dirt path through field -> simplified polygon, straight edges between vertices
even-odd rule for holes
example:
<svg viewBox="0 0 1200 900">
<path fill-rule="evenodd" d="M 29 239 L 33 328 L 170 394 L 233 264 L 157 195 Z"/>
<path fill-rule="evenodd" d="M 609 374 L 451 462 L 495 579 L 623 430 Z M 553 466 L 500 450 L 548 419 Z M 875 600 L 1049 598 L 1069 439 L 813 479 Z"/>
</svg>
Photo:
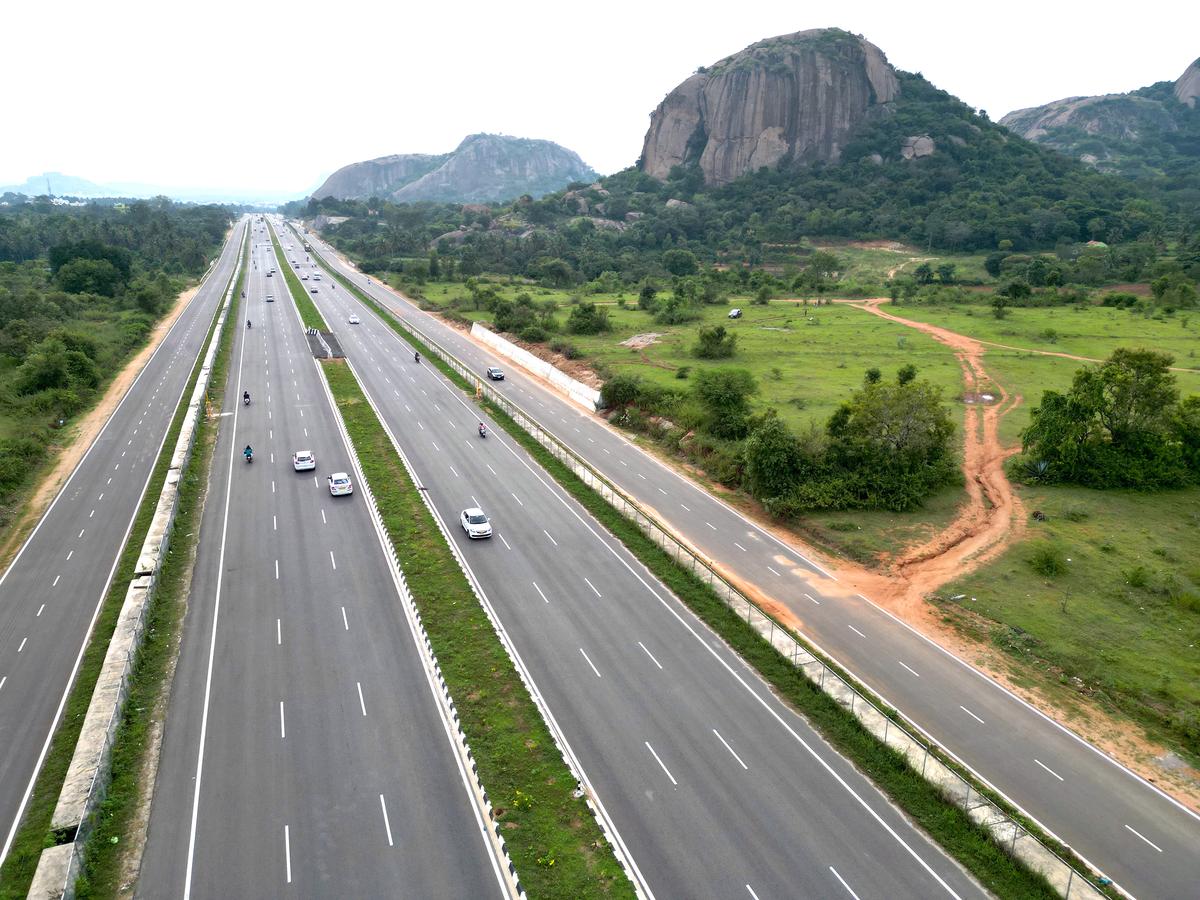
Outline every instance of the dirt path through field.
<svg viewBox="0 0 1200 900">
<path fill-rule="evenodd" d="M 1004 462 L 1020 448 L 1003 446 L 999 438 L 999 421 L 1023 401 L 1021 395 L 1012 395 L 988 374 L 983 365 L 984 345 L 979 341 L 934 325 L 908 320 L 882 310 L 886 297 L 849 303 L 866 312 L 918 330 L 953 349 L 962 369 L 966 404 L 963 431 L 963 470 L 968 500 L 945 530 L 919 545 L 910 547 L 891 565 L 891 579 L 871 581 L 876 599 L 902 614 L 914 612 L 914 607 L 923 604 L 923 598 L 947 582 L 995 557 L 1023 531 L 1024 519 L 1022 508 L 1004 471 Z"/>
</svg>

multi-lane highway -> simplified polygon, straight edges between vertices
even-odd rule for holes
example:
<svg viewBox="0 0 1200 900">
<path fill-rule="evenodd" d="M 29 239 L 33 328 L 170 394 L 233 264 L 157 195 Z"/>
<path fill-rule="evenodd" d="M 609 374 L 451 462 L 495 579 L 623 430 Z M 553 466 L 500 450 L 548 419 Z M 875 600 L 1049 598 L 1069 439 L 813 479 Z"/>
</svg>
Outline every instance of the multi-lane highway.
<svg viewBox="0 0 1200 900">
<path fill-rule="evenodd" d="M 7 854 L 75 674 L 93 624 L 175 410 L 234 269 L 243 240 L 244 224 L 235 227 L 203 284 L 162 341 L 0 580 L 0 766 L 0 860 Z"/>
<path fill-rule="evenodd" d="M 138 892 L 142 897 L 269 897 L 295 890 L 304 897 L 481 897 L 506 894 L 504 874 L 432 692 L 379 535 L 360 494 L 332 498 L 325 482 L 330 472 L 354 470 L 281 272 L 266 277 L 275 260 L 268 234 L 256 227 L 253 270 L 243 315 L 254 327 L 238 326 L 179 659 L 173 686 Z M 315 453 L 315 471 L 294 471 L 291 455 L 299 449 Z M 246 444 L 254 448 L 253 463 L 242 461 Z M 249 407 L 240 403 L 244 389 L 252 395 Z"/>
<path fill-rule="evenodd" d="M 559 437 L 731 575 L 793 609 L 808 635 L 974 770 L 1137 897 L 1195 897 L 1200 879 L 1200 818 L 1074 735 L 864 598 L 837 589 L 831 578 L 802 554 L 639 449 L 595 417 L 584 413 L 563 397 L 370 279 L 370 283 L 315 236 L 307 235 L 332 265 L 396 314 L 427 333 L 480 372 L 488 365 L 504 365 L 509 379 L 501 387 Z M 527 514 L 528 497 L 500 492 L 491 498 L 501 537 L 508 537 L 509 522 Z M 367 310 L 340 292 L 326 292 L 345 311 L 353 307 L 365 323 L 372 320 Z M 390 358 L 374 351 L 378 373 L 400 383 Z M 464 462 L 454 469 L 476 486 L 478 474 Z M 708 681 L 692 681 L 692 691 L 707 692 Z M 593 595 L 592 611 L 611 611 Z M 414 438 L 410 421 L 397 437 Z M 532 545 L 523 543 L 519 552 L 537 556 Z M 382 401 L 389 383 L 376 387 Z M 565 542 L 549 551 L 565 554 Z M 343 337 L 349 326 L 335 326 Z M 590 539 L 594 557 L 598 539 Z M 628 669 L 623 659 L 613 665 Z"/>
<path fill-rule="evenodd" d="M 313 296 L 408 459 L 531 675 L 648 894 L 659 896 L 805 897 L 962 897 L 982 895 L 978 886 L 897 812 L 876 790 L 760 682 L 732 653 L 498 429 L 481 439 L 475 409 L 428 364 L 416 364 L 407 345 L 362 305 L 326 280 Z M 477 504 L 493 516 L 494 539 L 471 543 L 457 524 L 460 511 Z M 352 312 L 362 324 L 348 324 Z"/>
</svg>

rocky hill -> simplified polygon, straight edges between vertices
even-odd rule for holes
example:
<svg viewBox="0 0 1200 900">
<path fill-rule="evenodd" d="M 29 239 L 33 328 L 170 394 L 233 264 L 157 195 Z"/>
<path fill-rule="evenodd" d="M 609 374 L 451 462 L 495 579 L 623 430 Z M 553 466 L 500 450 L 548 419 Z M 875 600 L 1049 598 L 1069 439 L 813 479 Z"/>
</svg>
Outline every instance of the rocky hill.
<svg viewBox="0 0 1200 900">
<path fill-rule="evenodd" d="M 839 160 L 847 141 L 863 122 L 885 115 L 901 89 L 895 73 L 880 49 L 862 38 L 837 29 L 816 29 L 764 40 L 695 73 L 670 93 L 653 113 L 639 165 L 643 172 L 664 180 L 674 165 L 698 164 L 707 184 L 724 184 L 759 168 Z"/>
<path fill-rule="evenodd" d="M 438 155 L 416 154 L 395 155 L 347 165 L 330 176 L 314 194 L 313 198 L 366 199 L 378 197 L 396 202 L 426 201 L 460 203 L 500 202 L 527 194 L 536 197 L 561 189 L 573 181 L 593 181 L 597 174 L 575 153 L 553 142 L 488 134 L 476 134 L 466 137 L 453 152 Z"/>
<path fill-rule="evenodd" d="M 1163 82 L 1127 93 L 1067 98 L 1036 107 L 1009 112 L 1000 123 L 1025 138 L 1048 146 L 1098 169 L 1137 178 L 1173 177 L 1180 174 L 1180 167 L 1200 166 L 1200 109 L 1196 108 L 1200 87 L 1200 63 L 1198 59 L 1174 82 Z"/>
</svg>

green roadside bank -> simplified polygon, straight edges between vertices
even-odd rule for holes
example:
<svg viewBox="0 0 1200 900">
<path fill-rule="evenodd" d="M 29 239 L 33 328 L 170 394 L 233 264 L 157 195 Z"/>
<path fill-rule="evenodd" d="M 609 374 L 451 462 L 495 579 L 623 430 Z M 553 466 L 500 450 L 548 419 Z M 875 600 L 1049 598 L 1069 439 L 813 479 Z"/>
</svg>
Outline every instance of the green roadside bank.
<svg viewBox="0 0 1200 900">
<path fill-rule="evenodd" d="M 328 332 L 329 328 L 323 317 L 311 299 L 309 293 L 288 262 L 288 258 L 282 249 L 273 225 L 268 222 L 268 228 L 276 255 L 280 262 L 281 269 L 285 282 L 300 313 L 302 321 L 306 328 L 313 328 L 319 331 Z"/>
<path fill-rule="evenodd" d="M 324 372 L 355 449 L 460 717 L 460 721 L 523 887 L 530 897 L 635 897 L 635 892 L 583 797 L 575 796 L 577 784 L 481 604 L 348 365 L 339 360 L 322 361 Z"/>
<path fill-rule="evenodd" d="M 1050 884 L 1001 847 L 961 809 L 912 769 L 903 757 L 871 734 L 851 712 L 827 695 L 732 610 L 707 585 L 673 559 L 496 406 L 484 400 L 483 406 L 500 426 L 698 616 L 760 674 L 780 696 L 809 721 L 835 749 L 859 768 L 905 813 L 996 896 L 1006 898 L 1053 898 L 1059 896 Z M 335 271 L 333 275 L 451 381 L 473 397 L 475 386 L 448 365 L 391 313 Z M 980 788 L 981 792 L 1081 873 L 1090 867 L 990 790 Z M 942 762 L 974 783 L 975 779 L 953 761 L 938 753 Z M 827 659 L 822 659 L 866 696 L 870 693 Z M 912 731 L 912 727 L 888 709 L 893 720 Z M 1111 887 L 1102 892 L 1118 898 Z"/>
<path fill-rule="evenodd" d="M 49 827 L 124 599 L 155 511 L 203 359 L 203 352 L 199 354 L 177 407 L 97 619 L 57 729 L 36 780 L 20 826 L 0 872 L 0 900 L 22 900 L 27 896 L 42 850 L 60 843 Z M 181 536 L 172 542 L 154 598 L 147 612 L 144 645 L 134 666 L 123 718 L 112 751 L 113 783 L 99 813 L 90 844 L 93 849 L 103 841 L 116 848 L 105 829 L 114 816 L 123 796 L 130 805 L 129 778 L 136 789 L 137 766 L 128 755 L 140 745 L 138 760 L 146 753 L 146 721 L 131 729 L 130 720 L 147 716 L 146 698 L 155 696 L 159 685 L 150 676 L 153 652 L 169 654 L 170 648 L 148 649 L 164 640 L 158 629 L 167 624 L 162 617 L 169 571 L 190 555 L 199 519 L 191 520 L 199 488 L 193 487 L 200 459 L 207 461 L 205 434 L 209 423 L 202 419 L 192 463 L 184 473 L 174 534 Z M 235 292 L 230 315 L 235 315 L 245 272 L 244 267 Z M 205 347 L 215 328 L 220 312 L 219 306 L 208 328 Z M 102 896 L 88 891 L 85 884 L 78 896 Z"/>
</svg>

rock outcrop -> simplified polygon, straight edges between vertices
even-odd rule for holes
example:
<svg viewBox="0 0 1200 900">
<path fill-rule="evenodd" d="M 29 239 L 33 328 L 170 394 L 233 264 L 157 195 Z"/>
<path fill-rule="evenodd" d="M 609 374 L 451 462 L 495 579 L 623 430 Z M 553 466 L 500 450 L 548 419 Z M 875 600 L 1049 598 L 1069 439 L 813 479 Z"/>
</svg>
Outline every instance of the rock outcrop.
<svg viewBox="0 0 1200 900">
<path fill-rule="evenodd" d="M 835 161 L 857 126 L 873 116 L 884 114 L 899 92 L 899 80 L 880 49 L 864 39 L 837 29 L 819 29 L 763 40 L 695 74 L 669 93 L 653 114 L 640 161 L 642 171 L 664 180 L 673 166 L 697 163 L 708 184 L 721 185 L 758 168 Z"/>
<path fill-rule="evenodd" d="M 1175 82 L 1162 82 L 1127 93 L 1066 98 L 1039 106 L 1010 112 L 1000 120 L 1001 124 L 1025 138 L 1051 147 L 1099 169 L 1136 175 L 1148 166 L 1153 169 L 1165 166 L 1170 158 L 1196 157 L 1187 147 L 1195 145 L 1195 136 L 1200 133 L 1200 112 L 1197 108 L 1197 99 L 1200 95 L 1200 60 L 1196 60 Z"/>
<path fill-rule="evenodd" d="M 536 197 L 562 188 L 574 181 L 592 181 L 598 176 L 576 153 L 549 141 L 488 134 L 469 135 L 452 153 L 436 155 L 412 154 L 390 156 L 346 166 L 336 172 L 312 195 L 316 198 L 367 199 L 374 196 L 398 202 L 429 201 L 459 203 L 484 203 L 505 201 L 526 194 Z"/>
<path fill-rule="evenodd" d="M 1195 110 L 1200 96 L 1200 59 L 1196 59 L 1176 82 L 1174 88 L 1174 94 L 1178 101 Z"/>
</svg>

